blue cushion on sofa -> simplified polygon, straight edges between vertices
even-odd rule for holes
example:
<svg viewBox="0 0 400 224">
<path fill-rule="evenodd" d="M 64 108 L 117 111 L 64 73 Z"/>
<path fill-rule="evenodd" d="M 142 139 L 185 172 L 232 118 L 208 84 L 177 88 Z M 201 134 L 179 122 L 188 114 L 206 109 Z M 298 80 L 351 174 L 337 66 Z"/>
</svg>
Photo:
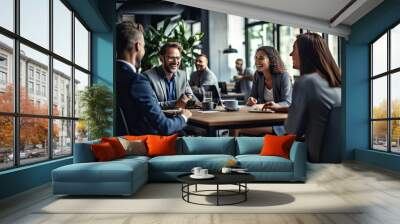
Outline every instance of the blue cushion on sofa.
<svg viewBox="0 0 400 224">
<path fill-rule="evenodd" d="M 96 160 L 91 150 L 91 145 L 94 144 L 98 144 L 102 141 L 98 140 L 95 140 L 86 142 L 79 143 L 75 143 L 74 147 L 73 158 L 73 162 L 76 163 L 95 162 Z"/>
<path fill-rule="evenodd" d="M 236 155 L 253 154 L 258 154 L 260 153 L 263 146 L 264 141 L 264 137 L 237 137 L 236 140 Z"/>
<path fill-rule="evenodd" d="M 219 171 L 225 164 L 226 166 L 227 161 L 231 159 L 236 159 L 230 155 L 219 155 L 213 154 L 211 155 L 183 155 L 165 156 L 161 156 L 155 157 L 149 160 L 149 168 L 150 172 L 155 171 L 172 171 L 187 172 L 191 172 L 192 167 L 201 167 L 209 169 L 211 171 Z"/>
<path fill-rule="evenodd" d="M 272 156 L 249 155 L 239 155 L 235 157 L 238 160 L 240 167 L 249 169 L 248 170 L 248 171 L 253 172 L 293 172 L 293 164 L 291 160 L 286 159 L 282 157 Z"/>
<path fill-rule="evenodd" d="M 144 159 L 139 158 L 137 159 L 126 159 L 103 162 L 77 163 L 60 167 L 52 171 L 53 187 L 53 192 L 56 194 L 84 195 L 129 195 L 137 191 L 148 179 L 148 164 Z"/>
<path fill-rule="evenodd" d="M 179 154 L 193 155 L 204 154 L 219 154 L 234 155 L 235 151 L 235 142 L 233 137 L 182 137 L 182 148 L 176 153 Z"/>
</svg>

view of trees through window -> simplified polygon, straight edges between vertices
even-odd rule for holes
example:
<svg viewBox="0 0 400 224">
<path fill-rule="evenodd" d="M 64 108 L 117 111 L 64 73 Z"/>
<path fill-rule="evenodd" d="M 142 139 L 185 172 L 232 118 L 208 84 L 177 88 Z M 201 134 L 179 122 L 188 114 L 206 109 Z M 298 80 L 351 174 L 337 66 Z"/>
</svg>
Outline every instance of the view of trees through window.
<svg viewBox="0 0 400 224">
<path fill-rule="evenodd" d="M 391 29 L 390 29 L 371 44 L 370 48 L 371 54 L 371 107 L 371 147 L 376 150 L 398 153 L 400 153 L 400 92 L 398 88 L 400 85 L 400 65 L 398 56 L 400 53 L 400 25 L 398 25 Z"/>
<path fill-rule="evenodd" d="M 18 14 L 14 15 L 16 5 L 14 0 L 1 0 L 0 5 L 0 160 L 0 170 L 71 155 L 74 141 L 87 140 L 86 125 L 80 125 L 78 129 L 75 122 L 79 117 L 79 111 L 78 106 L 73 106 L 79 104 L 79 92 L 90 84 L 90 32 L 68 5 L 62 0 L 19 0 Z M 16 15 L 20 15 L 19 22 L 18 27 L 13 23 Z M 51 19 L 49 15 L 53 15 Z"/>
</svg>

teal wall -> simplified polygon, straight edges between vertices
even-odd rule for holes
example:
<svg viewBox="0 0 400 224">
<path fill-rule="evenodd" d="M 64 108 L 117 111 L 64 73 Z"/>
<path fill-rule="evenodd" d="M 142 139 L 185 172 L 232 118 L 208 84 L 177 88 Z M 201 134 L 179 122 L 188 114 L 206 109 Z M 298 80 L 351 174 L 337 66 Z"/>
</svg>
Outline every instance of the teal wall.
<svg viewBox="0 0 400 224">
<path fill-rule="evenodd" d="M 351 34 L 345 45 L 345 58 L 344 97 L 343 101 L 345 106 L 345 131 L 346 135 L 345 142 L 346 159 L 354 159 L 393 170 L 398 170 L 400 166 L 400 161 L 398 156 L 391 155 L 389 160 L 387 155 L 383 156 L 381 153 L 369 150 L 369 101 L 369 44 L 376 38 L 394 24 L 400 21 L 400 0 L 386 0 L 376 8 L 365 16 L 352 26 Z M 397 165 L 392 161 L 397 161 Z"/>
<path fill-rule="evenodd" d="M 92 46 L 92 63 L 91 67 L 93 76 L 92 77 L 93 83 L 103 83 L 113 89 L 114 59 L 114 49 L 113 44 L 114 36 L 113 29 L 115 22 L 115 0 L 66 0 L 79 15 L 92 32 L 92 36 L 91 40 Z M 72 157 L 54 160 L 0 172 L 0 199 L 22 192 L 47 183 L 51 181 L 51 171 L 56 168 L 62 166 L 72 163 Z M 112 131 L 112 127 L 110 127 L 110 132 Z"/>
</svg>

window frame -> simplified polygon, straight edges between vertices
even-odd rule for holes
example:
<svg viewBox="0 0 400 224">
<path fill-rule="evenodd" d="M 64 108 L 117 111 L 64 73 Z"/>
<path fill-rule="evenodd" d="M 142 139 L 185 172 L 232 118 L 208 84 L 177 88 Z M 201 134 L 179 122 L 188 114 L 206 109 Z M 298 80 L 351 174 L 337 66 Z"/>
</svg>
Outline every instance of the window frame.
<svg viewBox="0 0 400 224">
<path fill-rule="evenodd" d="M 369 88 L 369 150 L 389 153 L 398 155 L 400 152 L 393 152 L 392 149 L 392 125 L 391 125 L 393 121 L 400 121 L 400 117 L 392 117 L 391 104 L 391 81 L 392 75 L 396 75 L 396 73 L 400 72 L 400 66 L 391 70 L 391 30 L 400 24 L 400 20 L 390 26 L 381 33 L 368 44 L 369 52 L 369 70 L 368 72 L 369 76 L 368 80 Z M 387 104 L 386 106 L 387 114 L 386 118 L 373 118 L 373 81 L 377 79 L 382 77 L 386 77 L 387 93 Z M 385 35 L 387 35 L 387 63 L 385 72 L 380 73 L 375 75 L 373 73 L 373 44 Z M 386 142 L 386 151 L 381 150 L 374 148 L 373 123 L 377 121 L 386 121 L 387 130 L 386 133 L 387 137 Z"/>
<path fill-rule="evenodd" d="M 87 74 L 89 78 L 88 86 L 92 86 L 92 68 L 91 53 L 92 45 L 91 41 L 92 35 L 92 31 L 80 16 L 72 8 L 66 0 L 59 0 L 67 9 L 71 11 L 71 15 L 70 22 L 72 27 L 71 34 L 71 59 L 67 59 L 53 51 L 53 31 L 54 33 L 53 24 L 54 19 L 53 16 L 53 0 L 47 0 L 49 4 L 49 45 L 48 49 L 20 35 L 20 0 L 14 0 L 13 3 L 14 16 L 13 21 L 14 30 L 12 31 L 0 26 L 0 35 L 12 39 L 13 43 L 12 62 L 11 69 L 14 81 L 14 87 L 13 112 L 4 112 L 0 111 L 0 116 L 8 117 L 12 117 L 13 121 L 13 166 L 0 168 L 0 172 L 21 167 L 45 162 L 50 160 L 68 157 L 73 155 L 75 139 L 75 124 L 80 118 L 75 116 L 75 110 L 73 106 L 71 109 L 71 115 L 61 116 L 53 115 L 53 59 L 54 59 L 71 67 L 71 78 L 70 82 L 71 90 L 71 105 L 74 105 L 77 94 L 74 87 L 75 77 L 75 69 Z M 20 48 L 22 44 L 30 48 L 48 56 L 48 68 L 47 81 L 44 94 L 48 96 L 47 103 L 49 108 L 46 115 L 21 113 L 20 108 L 20 96 L 21 84 L 20 67 L 21 63 Z M 20 151 L 20 118 L 42 118 L 47 119 L 48 126 L 47 145 L 47 149 L 48 156 L 37 162 L 32 162 L 21 164 Z M 54 151 L 53 140 L 53 123 L 58 120 L 62 120 L 71 121 L 71 153 L 67 155 L 57 156 L 52 155 Z M 75 18 L 79 21 L 88 32 L 88 70 L 75 63 Z M 36 82 L 36 69 L 33 70 L 33 80 L 30 76 L 30 66 L 27 62 L 26 75 L 26 82 L 32 81 L 34 86 L 39 82 L 42 89 L 42 81 L 41 76 L 43 71 L 41 70 L 38 82 Z M 36 96 L 43 97 L 42 92 Z"/>
</svg>

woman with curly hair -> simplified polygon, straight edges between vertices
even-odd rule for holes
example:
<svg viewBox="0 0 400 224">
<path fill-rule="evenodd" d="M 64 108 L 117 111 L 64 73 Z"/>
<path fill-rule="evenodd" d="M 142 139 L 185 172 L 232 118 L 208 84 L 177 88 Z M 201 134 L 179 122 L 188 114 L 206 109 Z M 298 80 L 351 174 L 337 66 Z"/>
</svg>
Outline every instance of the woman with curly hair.
<svg viewBox="0 0 400 224">
<path fill-rule="evenodd" d="M 283 106 L 289 106 L 291 103 L 291 95 L 292 87 L 288 73 L 286 73 L 284 65 L 282 60 L 280 57 L 278 52 L 275 48 L 267 46 L 263 46 L 257 49 L 255 57 L 256 72 L 254 78 L 253 86 L 251 91 L 250 96 L 247 101 L 247 105 L 252 106 L 256 104 L 260 104 L 270 102 L 274 102 Z"/>
</svg>

